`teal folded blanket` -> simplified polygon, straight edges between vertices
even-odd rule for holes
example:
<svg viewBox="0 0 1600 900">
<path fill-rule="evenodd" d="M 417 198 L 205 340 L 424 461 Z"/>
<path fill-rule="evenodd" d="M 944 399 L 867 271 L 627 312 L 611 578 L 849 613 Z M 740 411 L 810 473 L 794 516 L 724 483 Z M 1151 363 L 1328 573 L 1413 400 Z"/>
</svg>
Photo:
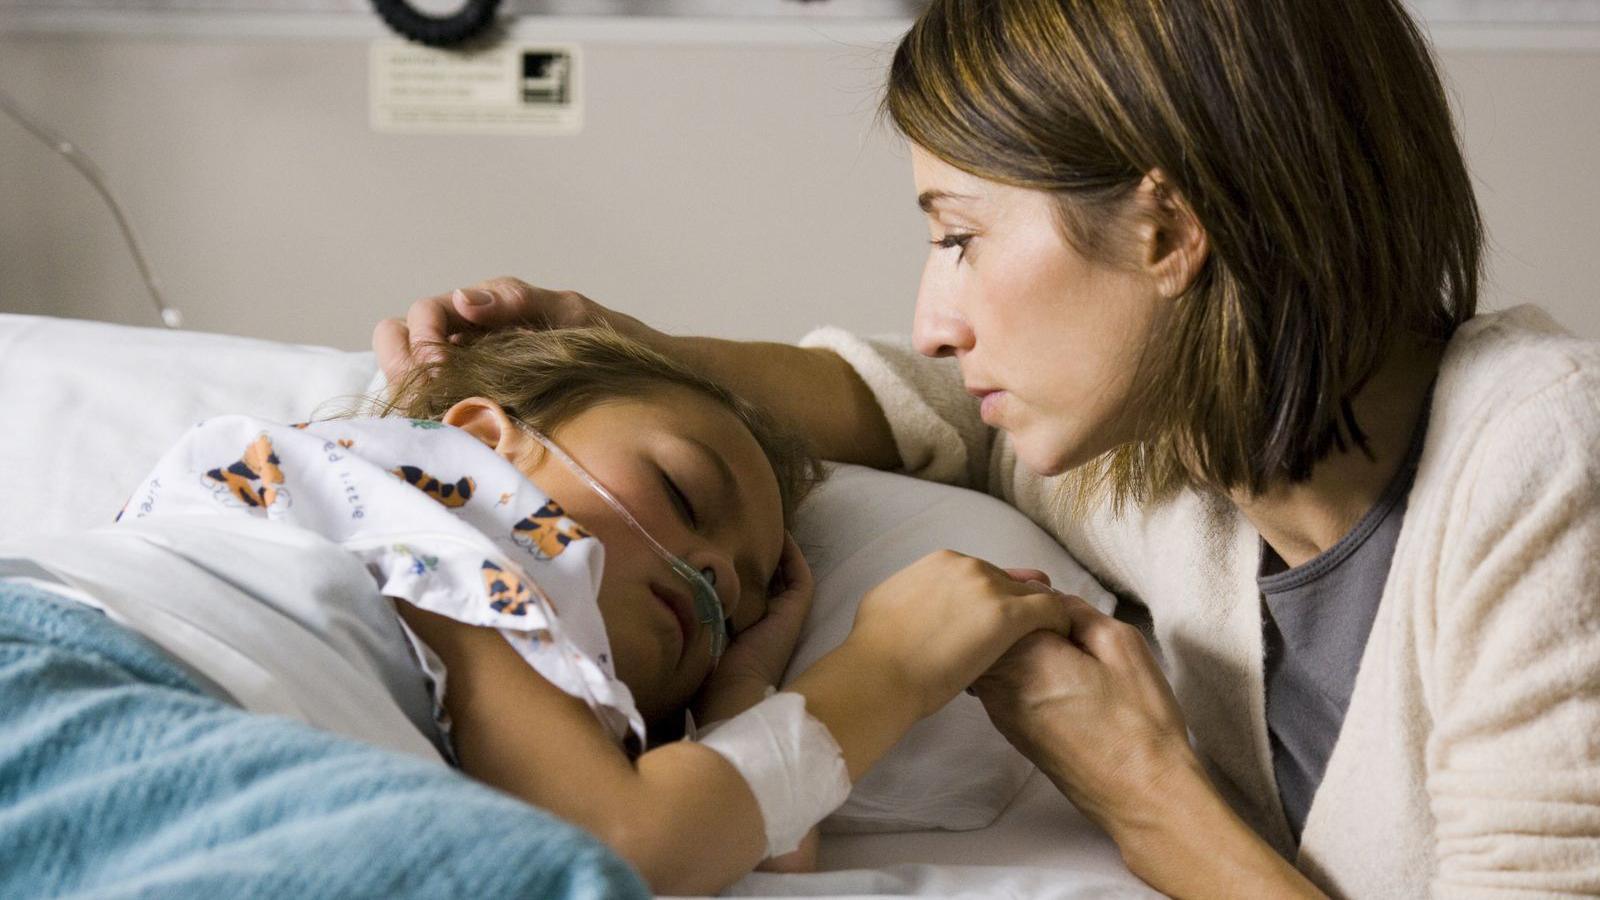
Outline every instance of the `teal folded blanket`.
<svg viewBox="0 0 1600 900">
<path fill-rule="evenodd" d="M 332 898 L 458 897 L 617 898 L 648 897 L 646 887 L 626 864 L 584 831 L 440 766 L 347 740 L 289 720 L 247 713 L 204 692 L 160 649 L 96 611 L 20 583 L 0 581 L 0 897 L 94 896 L 99 897 Z"/>
</svg>

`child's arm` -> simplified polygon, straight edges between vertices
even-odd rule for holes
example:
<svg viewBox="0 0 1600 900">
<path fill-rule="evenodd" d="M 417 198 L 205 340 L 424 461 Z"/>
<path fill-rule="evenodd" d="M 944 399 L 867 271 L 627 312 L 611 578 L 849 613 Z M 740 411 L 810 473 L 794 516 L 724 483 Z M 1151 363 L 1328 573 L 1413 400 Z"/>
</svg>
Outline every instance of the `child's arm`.
<svg viewBox="0 0 1600 900">
<path fill-rule="evenodd" d="M 754 795 L 739 772 L 716 751 L 692 742 L 674 742 L 643 754 L 633 766 L 605 733 L 587 706 L 544 680 L 495 632 L 424 612 L 399 603 L 407 623 L 440 655 L 449 673 L 445 704 L 454 722 L 454 745 L 465 772 L 588 829 L 634 865 L 657 893 L 714 894 L 753 869 L 766 853 L 765 824 Z M 851 637 L 789 685 L 840 745 L 851 781 L 856 780 L 920 718 L 936 710 L 975 679 L 1020 637 L 1042 628 L 1065 633 L 1069 627 L 1058 598 L 1022 585 L 992 566 L 951 553 L 940 552 L 892 577 L 863 600 Z"/>
<path fill-rule="evenodd" d="M 495 630 L 468 625 L 400 603 L 404 619 L 441 658 L 448 673 L 447 703 L 456 753 L 465 772 L 587 829 L 632 864 L 657 894 L 714 894 L 755 868 L 766 854 L 765 826 L 754 796 L 740 773 L 717 752 L 690 741 L 674 742 L 647 752 L 633 765 L 603 730 L 588 706 L 540 677 Z M 909 727 L 914 719 L 902 713 L 903 726 L 881 726 L 884 736 Z M 865 753 L 849 769 L 853 780 L 865 769 Z M 879 696 L 898 692 L 861 685 Z M 846 705 L 842 690 L 831 704 Z"/>
</svg>

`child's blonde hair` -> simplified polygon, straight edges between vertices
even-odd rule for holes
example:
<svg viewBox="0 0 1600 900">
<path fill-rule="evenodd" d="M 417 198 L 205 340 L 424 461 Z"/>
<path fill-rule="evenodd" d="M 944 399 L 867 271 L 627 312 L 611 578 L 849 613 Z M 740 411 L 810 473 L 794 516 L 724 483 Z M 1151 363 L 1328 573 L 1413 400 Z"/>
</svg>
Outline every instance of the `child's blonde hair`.
<svg viewBox="0 0 1600 900">
<path fill-rule="evenodd" d="M 415 366 L 378 404 L 377 414 L 437 420 L 460 400 L 476 396 L 495 401 L 514 417 L 548 434 L 572 417 L 604 401 L 638 397 L 668 384 L 697 392 L 732 412 L 759 443 L 777 479 L 785 527 L 792 528 L 795 508 L 825 473 L 804 437 L 775 423 L 768 414 L 719 384 L 609 327 L 546 329 L 506 329 L 462 337 L 459 342 L 429 345 L 440 352 L 436 360 Z"/>
</svg>

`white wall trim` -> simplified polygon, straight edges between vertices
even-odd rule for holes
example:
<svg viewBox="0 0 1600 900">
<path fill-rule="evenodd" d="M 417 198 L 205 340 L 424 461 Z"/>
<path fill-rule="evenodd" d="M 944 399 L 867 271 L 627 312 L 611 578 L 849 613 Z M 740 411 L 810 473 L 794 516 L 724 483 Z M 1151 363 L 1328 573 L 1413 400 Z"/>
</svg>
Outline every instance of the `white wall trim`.
<svg viewBox="0 0 1600 900">
<path fill-rule="evenodd" d="M 1464 23 L 1424 24 L 1432 44 L 1439 50 L 1532 51 L 1557 51 L 1600 52 L 1600 23 L 1592 24 L 1547 25 Z"/>
<path fill-rule="evenodd" d="M 894 43 L 911 25 L 908 19 L 859 20 L 817 19 L 717 19 L 621 16 L 522 16 L 513 20 L 508 32 L 511 39 L 609 43 L 794 45 L 798 46 Z M 280 12 L 57 10 L 0 10 L 0 33 L 104 34 L 179 39 L 228 39 L 367 40 L 394 36 L 373 13 L 284 13 Z"/>
<path fill-rule="evenodd" d="M 772 18 L 713 18 L 553 15 L 516 17 L 508 30 L 512 39 L 632 44 L 727 45 L 787 45 L 794 46 L 892 44 L 910 25 L 910 19 Z M 371 12 L 317 12 L 205 11 L 0 8 L 0 34 L 85 34 L 209 40 L 226 39 L 365 40 L 393 36 Z M 1522 24 L 1436 21 L 1425 25 L 1436 47 L 1442 50 L 1600 51 L 1600 23 Z"/>
</svg>

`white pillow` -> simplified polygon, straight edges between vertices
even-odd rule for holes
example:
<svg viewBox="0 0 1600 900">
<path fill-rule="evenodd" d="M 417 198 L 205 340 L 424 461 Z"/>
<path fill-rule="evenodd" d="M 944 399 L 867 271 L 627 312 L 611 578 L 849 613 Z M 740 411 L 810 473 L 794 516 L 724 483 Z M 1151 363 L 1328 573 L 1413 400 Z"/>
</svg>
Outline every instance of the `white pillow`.
<svg viewBox="0 0 1600 900">
<path fill-rule="evenodd" d="M 861 597 L 891 574 L 937 549 L 953 549 L 1004 566 L 1044 570 L 1056 588 L 1079 596 L 1109 614 L 1115 601 L 1054 539 L 1017 510 L 995 498 L 977 492 L 855 466 L 834 466 L 829 479 L 800 507 L 795 535 L 817 579 L 814 605 L 786 677 L 793 678 L 839 644 L 849 632 Z M 935 829 L 968 830 L 988 826 L 1017 794 L 1033 766 L 995 731 L 977 698 L 963 694 L 917 725 L 873 768 L 857 782 L 847 802 L 821 825 L 825 833 Z"/>
<path fill-rule="evenodd" d="M 323 401 L 362 394 L 376 366 L 373 355 L 206 333 L 131 327 L 79 320 L 0 314 L 0 464 L 0 541 L 28 534 L 77 531 L 109 523 L 159 458 L 193 423 L 219 414 L 248 413 L 283 422 L 307 420 Z"/>
</svg>

